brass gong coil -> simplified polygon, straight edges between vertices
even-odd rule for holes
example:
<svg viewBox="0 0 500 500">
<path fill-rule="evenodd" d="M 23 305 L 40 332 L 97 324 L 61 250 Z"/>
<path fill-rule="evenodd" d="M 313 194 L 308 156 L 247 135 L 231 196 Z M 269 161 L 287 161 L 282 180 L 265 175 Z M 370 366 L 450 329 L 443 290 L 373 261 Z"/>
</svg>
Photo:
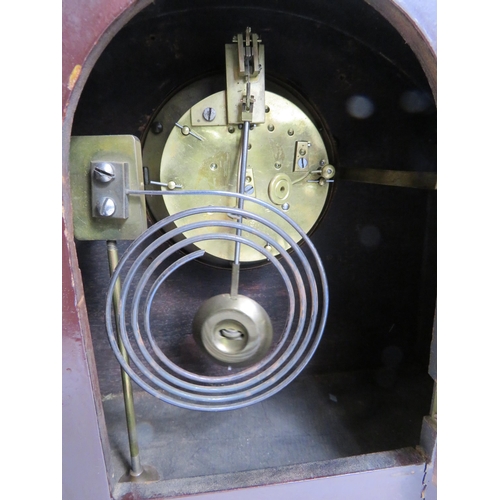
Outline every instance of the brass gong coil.
<svg viewBox="0 0 500 500">
<path fill-rule="evenodd" d="M 144 390 L 163 401 L 183 408 L 208 411 L 220 411 L 241 408 L 268 398 L 289 384 L 306 366 L 318 346 L 325 326 L 328 307 L 328 290 L 326 276 L 319 255 L 305 232 L 288 216 L 266 202 L 245 195 L 219 191 L 216 195 L 243 199 L 245 204 L 255 203 L 281 216 L 289 227 L 288 231 L 264 217 L 246 210 L 224 206 L 200 206 L 169 216 L 152 226 L 130 245 L 123 255 L 111 278 L 106 300 L 106 328 L 113 352 L 126 373 Z M 207 240 L 223 240 L 246 245 L 259 252 L 276 268 L 288 293 L 288 312 L 286 324 L 276 345 L 259 361 L 237 372 L 222 376 L 201 375 L 178 366 L 159 347 L 151 330 L 150 317 L 153 300 L 159 288 L 174 272 L 187 263 L 203 256 L 204 250 L 200 249 L 190 253 L 181 253 L 185 248 Z M 213 191 L 181 191 L 177 192 L 129 191 L 129 194 L 176 196 L 190 195 L 213 196 Z M 236 218 L 225 220 L 197 220 L 194 216 L 207 212 L 218 214 L 226 214 Z M 115 288 L 121 292 L 115 321 L 113 298 Z M 300 247 L 289 232 L 298 232 L 304 241 Z M 283 238 L 292 251 L 288 251 L 276 241 Z M 199 228 L 212 229 L 199 234 Z M 175 227 L 180 220 L 185 223 L 180 227 Z M 125 351 L 120 350 L 118 336 Z M 256 241 L 255 236 L 261 239 L 261 245 Z M 185 239 L 177 239 L 181 233 Z M 270 230 L 276 235 L 273 239 Z"/>
</svg>

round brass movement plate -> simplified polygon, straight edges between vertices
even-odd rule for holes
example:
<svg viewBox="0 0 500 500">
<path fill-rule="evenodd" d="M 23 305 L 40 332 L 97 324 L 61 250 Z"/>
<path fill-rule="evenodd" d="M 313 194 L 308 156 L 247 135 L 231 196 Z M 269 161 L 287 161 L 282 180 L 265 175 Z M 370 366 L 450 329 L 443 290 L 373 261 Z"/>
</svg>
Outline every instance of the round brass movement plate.
<svg viewBox="0 0 500 500">
<path fill-rule="evenodd" d="M 271 320 L 264 309 L 254 300 L 246 296 L 240 295 L 232 297 L 228 294 L 221 294 L 213 297 L 204 302 L 197 312 L 193 321 L 193 332 L 196 339 L 210 356 L 223 363 L 238 366 L 255 363 L 264 357 L 271 345 L 273 333 Z"/>
<path fill-rule="evenodd" d="M 310 231 L 318 219 L 327 200 L 328 184 L 319 182 L 321 167 L 328 163 L 327 151 L 320 134 L 308 116 L 292 102 L 274 93 L 266 92 L 266 122 L 254 125 L 250 132 L 245 194 L 258 198 L 272 204 L 295 220 L 306 232 Z M 160 181 L 183 190 L 210 190 L 237 191 L 239 183 L 238 176 L 239 158 L 242 132 L 238 125 L 227 123 L 225 90 L 203 99 L 177 119 L 178 126 L 173 127 L 164 146 L 160 164 Z M 236 199 L 217 196 L 164 196 L 163 200 L 168 214 L 174 214 L 192 207 L 215 205 L 233 207 L 237 205 Z M 221 240 L 202 241 L 199 246 L 211 255 L 229 261 L 234 258 L 234 242 Z M 289 232 L 289 226 L 283 219 L 263 207 L 247 202 L 244 208 L 268 219 Z M 241 246 L 241 262 L 255 262 L 263 259 L 262 254 L 247 246 Z M 229 219 L 229 215 L 210 213 L 208 208 L 205 214 L 183 219 L 183 224 L 200 220 Z M 271 234 L 286 250 L 289 246 L 278 236 L 260 226 L 265 234 Z M 191 232 L 195 234 L 225 230 L 222 228 L 206 228 Z M 248 238 L 265 247 L 268 243 L 247 233 Z M 300 241 L 300 235 L 293 234 L 294 241 Z"/>
</svg>

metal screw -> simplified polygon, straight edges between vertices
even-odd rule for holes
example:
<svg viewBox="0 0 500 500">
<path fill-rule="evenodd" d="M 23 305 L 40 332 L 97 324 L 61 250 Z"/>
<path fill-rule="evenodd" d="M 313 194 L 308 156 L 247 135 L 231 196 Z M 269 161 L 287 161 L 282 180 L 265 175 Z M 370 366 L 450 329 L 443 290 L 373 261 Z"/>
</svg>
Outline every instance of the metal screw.
<svg viewBox="0 0 500 500">
<path fill-rule="evenodd" d="M 190 134 L 190 128 L 188 126 L 184 126 L 181 128 L 182 134 L 186 136 Z"/>
<path fill-rule="evenodd" d="M 241 129 L 239 130 L 243 129 L 243 124 L 238 124 L 238 129 Z"/>
<path fill-rule="evenodd" d="M 96 181 L 103 183 L 108 183 L 115 178 L 115 172 L 113 166 L 109 163 L 100 163 L 95 165 L 93 174 Z"/>
<path fill-rule="evenodd" d="M 254 187 L 250 184 L 249 184 L 245 186 L 245 194 L 250 195 L 254 193 Z"/>
<path fill-rule="evenodd" d="M 284 211 L 288 211 L 290 207 L 291 206 L 287 203 L 284 203 L 281 207 Z"/>
<path fill-rule="evenodd" d="M 282 165 L 281 164 L 280 162 L 276 162 L 274 165 L 274 166 L 276 169 L 280 169 Z"/>
<path fill-rule="evenodd" d="M 300 149 L 299 152 L 300 155 L 303 156 L 306 154 L 306 150 L 304 149 Z"/>
<path fill-rule="evenodd" d="M 308 163 L 307 159 L 302 157 L 300 158 L 299 158 L 297 163 L 298 163 L 299 168 L 303 169 L 307 167 Z"/>
<path fill-rule="evenodd" d="M 231 125 L 228 129 L 228 132 L 232 134 L 233 133 L 235 132 L 235 128 L 232 126 Z"/>
<path fill-rule="evenodd" d="M 288 135 L 291 136 L 295 135 L 294 134 L 294 130 L 293 129 L 289 129 L 288 131 Z"/>
<path fill-rule="evenodd" d="M 265 112 L 268 113 L 270 112 L 270 110 L 269 106 L 265 106 Z"/>
<path fill-rule="evenodd" d="M 217 164 L 213 163 L 210 165 L 210 169 L 213 171 L 217 170 L 218 166 Z"/>
<path fill-rule="evenodd" d="M 274 131 L 275 128 L 274 125 L 270 124 L 268 127 L 268 129 L 270 132 Z"/>
<path fill-rule="evenodd" d="M 157 121 L 153 123 L 151 127 L 152 132 L 157 135 L 161 133 L 163 130 L 163 126 L 161 122 Z"/>
<path fill-rule="evenodd" d="M 211 122 L 215 119 L 216 115 L 216 113 L 215 109 L 211 107 L 208 107 L 204 109 L 202 114 L 204 119 L 209 122 Z"/>
<path fill-rule="evenodd" d="M 319 166 L 324 166 L 326 164 L 326 160 L 322 159 L 319 164 L 321 165 Z"/>
<path fill-rule="evenodd" d="M 111 216 L 115 213 L 116 209 L 116 205 L 113 199 L 109 198 L 104 198 L 101 203 L 99 207 L 99 214 L 104 217 L 109 217 Z"/>
</svg>

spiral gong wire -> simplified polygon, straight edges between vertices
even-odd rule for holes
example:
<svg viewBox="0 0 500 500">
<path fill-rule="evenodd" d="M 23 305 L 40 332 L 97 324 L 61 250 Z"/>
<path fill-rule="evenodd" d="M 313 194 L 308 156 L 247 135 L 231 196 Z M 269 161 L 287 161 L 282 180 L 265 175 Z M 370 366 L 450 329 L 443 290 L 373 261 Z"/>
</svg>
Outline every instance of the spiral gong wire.
<svg viewBox="0 0 500 500">
<path fill-rule="evenodd" d="M 290 231 L 286 231 L 270 221 L 245 209 L 216 206 L 192 208 L 163 219 L 151 227 L 131 244 L 120 260 L 111 278 L 106 301 L 106 326 L 112 349 L 123 369 L 141 388 L 161 400 L 184 408 L 209 411 L 219 411 L 241 408 L 268 398 L 289 384 L 304 368 L 317 348 L 325 325 L 328 301 L 328 291 L 325 273 L 317 252 L 305 232 L 290 218 L 274 207 L 261 200 L 236 193 L 207 191 L 162 192 L 141 190 L 140 194 L 177 196 L 188 195 L 215 195 L 234 197 L 249 203 L 256 203 L 280 215 L 290 227 Z M 244 295 L 223 294 L 209 299 L 215 331 L 224 337 L 221 349 L 240 341 L 246 336 L 263 348 L 253 364 L 226 376 L 214 376 L 198 374 L 177 365 L 159 346 L 152 331 L 150 318 L 153 300 L 160 287 L 176 270 L 203 255 L 204 249 L 186 253 L 184 249 L 208 240 L 224 240 L 248 246 L 261 253 L 276 269 L 288 293 L 288 310 L 285 326 L 275 346 L 269 351 L 269 320 L 263 307 Z M 228 220 L 205 220 L 187 223 L 181 227 L 170 228 L 181 220 L 207 212 L 228 215 Z M 116 285 L 121 282 L 121 292 L 115 320 L 113 305 L 113 295 Z M 304 241 L 304 251 L 289 234 L 292 230 L 298 232 Z M 231 364 L 231 353 L 240 350 L 228 348 L 226 363 Z M 294 252 L 288 252 L 277 240 L 284 240 Z M 120 342 L 124 346 L 126 357 L 119 349 Z M 306 257 L 305 250 L 313 256 L 311 260 Z M 258 310 L 253 316 L 248 310 Z M 256 243 L 255 237 L 260 238 L 261 244 Z M 275 237 L 269 237 L 270 230 Z M 232 305 L 240 302 L 242 306 Z M 184 239 L 177 239 L 182 234 Z"/>
</svg>

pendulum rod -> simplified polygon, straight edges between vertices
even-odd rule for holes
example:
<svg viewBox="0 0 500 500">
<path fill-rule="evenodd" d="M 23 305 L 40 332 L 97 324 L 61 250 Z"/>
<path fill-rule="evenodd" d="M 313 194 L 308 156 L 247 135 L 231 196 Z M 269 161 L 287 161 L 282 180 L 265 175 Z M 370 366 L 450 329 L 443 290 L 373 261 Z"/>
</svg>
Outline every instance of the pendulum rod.
<svg viewBox="0 0 500 500">
<path fill-rule="evenodd" d="M 239 48 L 243 55 L 246 95 L 241 99 L 242 120 L 243 124 L 241 146 L 241 154 L 239 168 L 239 177 L 238 194 L 244 194 L 248 154 L 249 134 L 253 110 L 253 99 L 251 93 L 251 75 L 256 64 L 253 60 L 253 52 L 251 44 L 251 29 L 247 28 L 245 35 L 245 39 L 244 46 Z M 238 294 L 240 266 L 240 243 L 235 241 L 235 246 L 234 257 L 232 266 L 231 287 L 230 296 L 235 299 Z M 244 204 L 244 200 L 238 197 L 238 208 L 243 210 Z M 242 233 L 240 228 L 238 228 L 235 233 L 240 237 Z M 240 216 L 237 221 L 242 222 L 242 218 Z"/>
<path fill-rule="evenodd" d="M 121 367 L 121 372 L 124 400 L 127 426 L 131 460 L 131 465 L 130 476 L 140 476 L 144 471 L 140 458 L 133 395 L 133 391 L 130 378 L 126 372 Z M 107 248 L 110 274 L 112 274 L 117 266 L 119 261 L 117 245 L 115 241 L 107 241 Z M 113 293 L 113 302 L 115 317 L 115 321 L 118 329 L 119 325 L 118 313 L 120 306 L 121 287 L 120 280 L 118 277 Z M 129 359 L 128 354 L 124 346 L 120 335 L 118 333 L 117 340 L 120 351 L 126 363 L 129 364 Z"/>
<path fill-rule="evenodd" d="M 242 135 L 242 145 L 241 158 L 239 168 L 239 180 L 238 193 L 242 194 L 244 193 L 246 173 L 248 153 L 250 122 L 246 120 L 243 124 Z M 234 258 L 232 266 L 231 289 L 231 297 L 235 298 L 238 294 L 240 263 L 240 242 L 235 242 L 235 249 Z M 244 201 L 242 198 L 238 198 L 238 208 L 243 209 L 244 205 Z M 236 234 L 240 237 L 242 233 L 241 229 L 237 229 Z M 241 224 L 241 216 L 237 219 Z"/>
</svg>

